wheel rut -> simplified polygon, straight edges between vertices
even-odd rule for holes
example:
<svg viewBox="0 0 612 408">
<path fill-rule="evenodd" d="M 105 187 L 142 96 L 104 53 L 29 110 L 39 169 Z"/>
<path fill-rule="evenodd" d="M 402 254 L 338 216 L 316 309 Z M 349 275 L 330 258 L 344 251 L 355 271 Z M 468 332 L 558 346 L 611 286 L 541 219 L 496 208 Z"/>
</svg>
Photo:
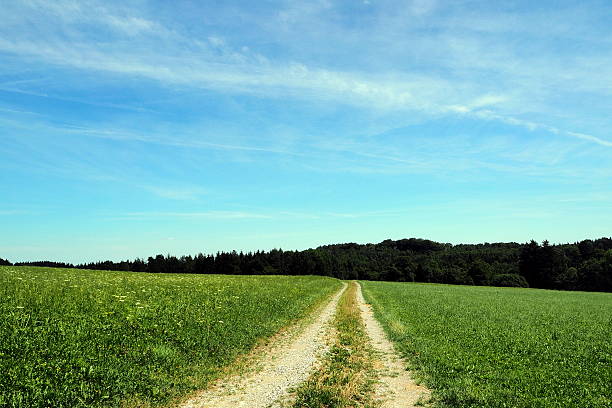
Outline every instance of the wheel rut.
<svg viewBox="0 0 612 408">
<path fill-rule="evenodd" d="M 313 320 L 298 334 L 289 338 L 282 338 L 267 348 L 266 355 L 260 363 L 261 369 L 256 372 L 242 376 L 236 376 L 217 382 L 210 388 L 201 392 L 184 402 L 180 407 L 185 408 L 234 408 L 238 407 L 255 408 L 280 407 L 280 401 L 288 395 L 291 389 L 306 380 L 316 366 L 318 361 L 328 348 L 328 335 L 332 329 L 331 324 L 335 314 L 339 299 L 348 285 L 344 284 L 343 288 L 336 293 Z"/>
<path fill-rule="evenodd" d="M 361 312 L 361 316 L 367 333 L 371 340 L 372 346 L 376 352 L 377 358 L 376 364 L 379 377 L 375 393 L 375 398 L 380 404 L 380 408 L 406 408 L 417 407 L 417 403 L 428 400 L 430 392 L 427 388 L 417 385 L 406 368 L 407 364 L 399 355 L 390 341 L 379 322 L 375 318 L 370 305 L 366 303 L 361 290 L 361 285 L 357 284 L 357 302 Z"/>
</svg>

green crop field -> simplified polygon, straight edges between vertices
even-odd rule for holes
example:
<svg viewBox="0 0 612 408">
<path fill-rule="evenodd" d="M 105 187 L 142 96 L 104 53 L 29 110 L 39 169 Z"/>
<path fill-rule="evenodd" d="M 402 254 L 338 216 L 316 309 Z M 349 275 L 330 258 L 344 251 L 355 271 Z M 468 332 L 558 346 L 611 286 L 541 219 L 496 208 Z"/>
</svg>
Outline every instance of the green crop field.
<svg viewBox="0 0 612 408">
<path fill-rule="evenodd" d="M 265 338 L 302 315 L 341 286 L 338 280 L 320 277 L 189 275 L 174 275 L 19 267 L 0 267 L 0 407 L 57 407 L 143 405 L 158 405 L 206 385 L 240 354 L 252 348 L 258 339 Z"/>
<path fill-rule="evenodd" d="M 612 407 L 612 294 L 504 288 L 454 286 L 429 284 L 363 282 L 364 296 L 373 306 L 377 316 L 400 351 L 405 354 L 421 380 L 433 389 L 436 407 Z"/>
</svg>

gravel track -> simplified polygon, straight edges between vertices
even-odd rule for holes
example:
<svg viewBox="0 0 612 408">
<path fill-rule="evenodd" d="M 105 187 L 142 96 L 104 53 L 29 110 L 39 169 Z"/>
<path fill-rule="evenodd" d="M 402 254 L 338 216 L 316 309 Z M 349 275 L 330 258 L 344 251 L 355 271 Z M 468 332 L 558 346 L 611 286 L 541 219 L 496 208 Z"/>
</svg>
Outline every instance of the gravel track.
<svg viewBox="0 0 612 408">
<path fill-rule="evenodd" d="M 361 289 L 361 285 L 358 284 L 357 293 L 357 301 L 366 330 L 378 357 L 376 365 L 379 376 L 379 383 L 375 393 L 375 398 L 381 402 L 380 408 L 405 408 L 416 407 L 416 403 L 420 400 L 427 400 L 430 393 L 428 389 L 415 383 L 406 369 L 407 363 L 400 358 L 393 345 L 388 339 L 380 324 L 374 317 L 371 307 L 365 301 Z"/>
<path fill-rule="evenodd" d="M 338 302 L 347 285 L 345 283 L 343 288 L 334 295 L 331 300 L 305 328 L 298 334 L 289 338 L 282 337 L 269 347 L 261 364 L 262 368 L 258 371 L 244 376 L 237 376 L 218 382 L 210 388 L 191 398 L 181 405 L 182 408 L 264 408 L 281 406 L 279 401 L 286 397 L 291 389 L 307 379 L 319 359 L 328 349 L 327 335 L 332 328 L 330 324 L 335 314 Z"/>
</svg>

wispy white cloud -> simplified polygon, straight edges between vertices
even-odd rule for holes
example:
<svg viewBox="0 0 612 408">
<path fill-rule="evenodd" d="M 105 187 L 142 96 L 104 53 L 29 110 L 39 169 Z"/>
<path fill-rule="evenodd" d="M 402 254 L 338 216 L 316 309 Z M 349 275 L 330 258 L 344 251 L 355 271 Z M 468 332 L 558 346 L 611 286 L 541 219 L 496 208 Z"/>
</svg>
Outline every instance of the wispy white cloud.
<svg viewBox="0 0 612 408">
<path fill-rule="evenodd" d="M 0 108 L 0 112 L 4 112 L 13 114 L 17 114 L 36 115 L 40 115 L 39 113 L 22 110 L 5 108 L 1 107 Z"/>
<path fill-rule="evenodd" d="M 326 215 L 330 217 L 341 218 L 360 218 L 383 217 L 392 217 L 407 213 L 409 210 L 382 210 L 378 211 L 356 212 L 334 212 L 326 213 Z"/>
<path fill-rule="evenodd" d="M 287 96 L 299 98 L 327 99 L 377 109 L 414 109 L 441 112 L 448 108 L 440 101 L 443 88 L 450 89 L 452 85 L 443 80 L 430 78 L 419 75 L 411 75 L 401 79 L 387 78 L 370 78 L 366 75 L 311 68 L 302 63 L 278 64 L 262 64 L 258 62 L 243 64 L 227 64 L 221 61 L 200 60 L 194 54 L 177 59 L 167 59 L 150 64 L 151 56 L 135 56 L 130 52 L 123 54 L 96 49 L 86 45 L 42 45 L 36 42 L 26 41 L 12 42 L 0 38 L 0 51 L 32 56 L 53 64 L 66 65 L 77 68 L 148 78 L 164 83 L 194 86 L 205 89 L 272 96 Z"/>
<path fill-rule="evenodd" d="M 571 132 L 565 131 L 567 132 L 562 132 L 570 136 L 574 137 L 588 141 L 593 142 L 600 145 L 608 147 L 612 147 L 612 141 L 610 141 L 604 140 L 595 136 L 590 135 L 582 133 L 572 132 Z"/>
<path fill-rule="evenodd" d="M 234 45 L 218 34 L 194 38 L 139 14 L 136 9 L 125 6 L 111 8 L 95 1 L 84 3 L 65 0 L 56 2 L 30 1 L 25 3 L 44 35 L 35 37 L 27 33 L 27 27 L 18 24 L 17 14 L 28 15 L 18 6 L 8 9 L 7 29 L 0 33 L 0 51 L 55 65 L 157 81 L 164 85 L 271 97 L 294 98 L 351 105 L 376 111 L 418 111 L 429 115 L 468 114 L 473 117 L 529 127 L 526 120 L 515 119 L 527 109 L 532 111 L 546 106 L 555 93 L 583 91 L 609 95 L 612 85 L 611 57 L 603 55 L 570 55 L 562 60 L 552 55 L 521 55 L 515 44 L 496 37 L 489 41 L 479 34 L 492 31 L 489 16 L 466 12 L 470 25 L 461 24 L 455 12 L 452 18 L 435 19 L 438 32 L 423 37 L 422 27 L 431 21 L 409 20 L 407 16 L 424 16 L 436 11 L 439 6 L 435 0 L 417 0 L 407 2 L 399 12 L 391 13 L 392 5 L 383 5 L 376 22 L 376 31 L 372 34 L 333 26 L 331 17 L 337 17 L 337 3 L 322 0 L 308 5 L 285 4 L 272 18 L 290 24 L 282 30 L 291 30 L 290 25 L 312 23 L 333 42 L 348 34 L 357 44 L 360 40 L 375 55 L 386 56 L 383 50 L 375 49 L 370 38 L 384 35 L 395 54 L 403 55 L 395 48 L 416 49 L 423 60 L 437 68 L 444 67 L 445 73 L 428 72 L 414 66 L 414 57 L 395 64 L 406 69 L 339 69 L 330 64 L 316 64 L 298 59 L 264 55 L 243 44 Z M 533 124 L 554 134 L 562 134 L 609 147 L 612 142 L 576 128 L 566 130 L 543 125 Z M 530 29 L 521 20 L 525 15 L 502 15 L 495 36 Z M 97 41 L 82 31 L 83 22 L 106 27 L 115 33 L 111 40 Z M 415 40 L 401 39 L 408 33 L 416 35 Z M 290 31 L 290 40 L 295 40 L 295 33 Z M 218 146 L 229 149 L 231 145 Z"/>
<path fill-rule="evenodd" d="M 217 219 L 221 220 L 230 219 L 269 219 L 273 217 L 269 215 L 236 211 L 204 211 L 202 212 L 133 212 L 124 214 L 114 218 L 125 219 L 139 219 L 162 218 L 194 219 Z"/>
<path fill-rule="evenodd" d="M 21 210 L 0 210 L 0 216 L 4 216 L 21 215 L 25 215 L 29 214 L 29 212 Z"/>
<path fill-rule="evenodd" d="M 0 84 L 0 91 L 25 95 L 35 96 L 52 100 L 72 102 L 91 106 L 111 108 L 115 109 L 139 112 L 145 112 L 154 113 L 152 109 L 139 106 L 114 103 L 107 103 L 95 101 L 90 98 L 84 98 L 63 96 L 34 91 L 17 87 L 12 85 L 10 86 L 5 86 L 4 84 Z M 14 113 L 27 113 L 40 115 L 40 113 L 34 112 L 25 112 L 14 110 L 11 111 Z"/>
<path fill-rule="evenodd" d="M 389 29 L 382 27 L 373 36 L 383 33 L 393 40 L 389 47 L 416 47 L 428 62 L 450 71 L 443 73 L 428 73 L 407 64 L 402 68 L 373 70 L 297 61 L 299 56 L 289 58 L 262 54 L 216 34 L 192 37 L 152 20 L 127 7 L 112 10 L 97 2 L 83 3 L 67 0 L 56 2 L 34 1 L 27 3 L 40 21 L 45 41 L 18 30 L 0 32 L 0 51 L 58 66 L 155 81 L 188 92 L 193 89 L 209 89 L 221 92 L 328 102 L 332 105 L 349 105 L 377 112 L 383 122 L 389 113 L 410 116 L 420 114 L 433 119 L 446 115 L 457 115 L 480 120 L 500 122 L 532 131 L 544 131 L 553 136 L 567 137 L 606 147 L 612 147 L 612 141 L 572 128 L 546 125 L 544 120 L 524 120 L 521 115 L 534 106 L 529 97 L 531 92 L 542 98 L 538 83 L 559 85 L 563 78 L 576 78 L 585 73 L 576 60 L 572 57 L 568 68 L 550 70 L 552 61 L 518 55 L 511 45 L 495 43 L 495 47 L 483 39 L 466 34 L 456 21 L 442 20 L 440 32 L 424 38 L 425 50 L 420 44 L 399 38 L 406 32 L 391 14 L 383 15 L 378 24 L 392 23 Z M 284 146 L 279 137 L 273 135 L 265 144 L 246 141 L 229 142 L 208 133 L 193 131 L 188 135 L 180 129 L 163 132 L 138 132 L 113 128 L 65 126 L 57 132 L 128 142 L 139 142 L 171 147 L 216 150 L 231 153 L 267 154 L 300 159 L 298 164 L 307 170 L 393 174 L 427 172 L 455 172 L 482 168 L 533 175 L 545 175 L 551 171 L 548 166 L 562 164 L 557 143 L 532 149 L 544 154 L 530 167 L 510 162 L 496 162 L 498 150 L 487 142 L 495 136 L 486 135 L 479 143 L 489 149 L 480 149 L 481 157 L 471 153 L 460 143 L 444 140 L 428 150 L 417 145 L 397 142 L 388 145 L 343 134 L 336 137 L 316 137 L 296 145 Z M 275 18 L 295 24 L 318 20 L 325 26 L 316 27 L 337 42 L 337 36 L 325 13 L 333 12 L 335 2 L 321 1 L 305 6 L 289 4 Z M 441 6 L 432 0 L 407 2 L 402 19 L 408 30 L 413 29 L 419 40 L 419 21 L 407 23 L 405 16 L 428 15 Z M 83 22 L 103 26 L 114 31 L 111 40 L 95 41 L 82 30 Z M 506 73 L 498 85 L 475 81 L 473 76 L 465 75 L 465 69 Z M 170 191 L 148 191 L 160 197 L 190 199 L 198 195 L 187 191 Z M 40 95 L 108 106 L 125 106 L 64 96 L 52 96 L 40 91 Z M 599 55 L 590 59 L 599 61 L 595 78 L 604 78 L 606 57 Z M 476 32 L 487 31 L 486 20 L 476 14 L 472 18 Z M 351 35 L 368 45 L 367 35 L 344 28 L 342 34 Z M 519 157 L 523 152 L 509 143 L 505 157 Z M 48 14 L 61 21 L 61 29 L 43 20 Z M 522 28 L 512 27 L 519 19 L 507 17 L 504 30 Z M 590 90 L 593 80 L 583 78 L 579 83 Z M 547 68 L 553 80 L 543 80 Z M 84 167 L 68 160 L 66 166 Z M 449 58 L 438 59 L 446 50 Z M 428 142 L 416 137 L 423 146 Z M 565 169 L 569 174 L 577 169 Z"/>
<path fill-rule="evenodd" d="M 152 186 L 146 186 L 142 186 L 143 189 L 152 193 L 157 196 L 162 198 L 166 198 L 174 200 L 189 200 L 187 201 L 195 200 L 208 193 L 207 191 L 201 188 L 186 188 L 174 187 Z"/>
<path fill-rule="evenodd" d="M 608 202 L 612 202 L 612 190 L 606 192 L 593 193 L 585 194 L 577 197 L 568 195 L 564 197 L 557 198 L 557 201 L 561 203 L 580 203 L 600 205 L 605 204 L 606 206 Z"/>
<path fill-rule="evenodd" d="M 560 224 L 559 230 L 603 231 L 609 223 L 610 150 L 609 113 L 612 109 L 612 61 L 608 5 L 589 1 L 559 7 L 551 0 L 533 7 L 525 0 L 507 7 L 484 1 L 397 0 L 342 2 L 334 0 L 251 2 L 151 2 L 139 0 L 26 0 L 3 2 L 0 23 L 0 174 L 10 177 L 1 217 L 13 222 L 43 200 L 42 214 L 62 221 L 68 236 L 73 226 L 102 232 L 81 239 L 80 256 L 98 258 L 101 250 L 123 257 L 202 245 L 202 224 L 223 223 L 224 231 L 209 240 L 220 249 L 243 245 L 302 245 L 321 241 L 321 233 L 334 240 L 405 235 L 406 228 L 447 239 L 450 228 L 476 238 L 468 227 L 486 219 L 485 231 L 521 230 L 520 237 L 542 218 L 541 231 Z M 16 233 L 7 235 L 7 246 L 36 238 L 51 243 L 43 228 L 12 222 Z M 104 244 L 105 222 L 116 220 L 116 226 L 130 224 L 133 240 Z M 20 253 L 55 256 L 75 249 L 43 247 Z M 80 199 L 60 201 L 57 192 Z M 553 216 L 576 224 L 555 223 Z M 39 182 L 54 188 L 37 188 Z"/>
<path fill-rule="evenodd" d="M 559 128 L 552 126 L 531 121 L 524 120 L 508 116 L 499 115 L 489 110 L 479 110 L 481 111 L 469 112 L 469 113 L 479 118 L 490 120 L 495 120 L 512 125 L 523 127 L 531 131 L 538 130 L 543 130 L 551 134 L 558 135 L 562 135 L 580 139 L 595 143 L 602 146 L 608 147 L 612 147 L 612 142 L 592 135 L 559 129 Z"/>
<path fill-rule="evenodd" d="M 107 161 L 109 157 L 123 156 L 131 150 L 148 151 L 136 147 L 139 143 L 177 148 L 172 154 L 187 158 L 193 150 L 219 151 L 226 162 L 242 161 L 240 153 L 248 153 L 253 160 L 262 160 L 278 169 L 285 162 L 293 168 L 320 173 L 393 174 L 434 174 L 438 177 L 450 177 L 457 179 L 474 177 L 483 169 L 501 173 L 510 173 L 541 178 L 572 179 L 586 174 L 595 179 L 606 177 L 607 168 L 568 165 L 568 159 L 575 155 L 573 145 L 540 136 L 520 143 L 512 136 L 487 135 L 486 140 L 480 140 L 479 135 L 460 137 L 448 135 L 440 139 L 423 136 L 410 129 L 399 129 L 397 137 L 390 138 L 384 135 L 371 135 L 367 137 L 350 137 L 343 135 L 304 140 L 282 149 L 274 147 L 283 144 L 273 138 L 266 141 L 266 145 L 251 145 L 247 140 L 234 144 L 216 142 L 216 135 L 185 130 L 180 127 L 147 132 L 52 124 L 30 120 L 26 122 L 4 121 L 7 128 L 18 127 L 15 136 L 6 135 L 5 153 L 14 156 L 18 167 L 47 173 L 56 173 L 66 177 L 129 185 L 160 197 L 177 200 L 197 200 L 207 194 L 208 189 L 204 186 L 175 184 L 161 175 L 154 175 L 147 169 L 148 163 L 155 163 L 155 168 L 163 173 L 184 174 L 187 165 L 193 174 L 199 174 L 200 160 L 186 159 L 168 162 L 153 154 L 146 156 L 130 155 L 122 160 Z M 43 134 L 70 141 L 60 152 L 42 142 L 40 138 L 22 138 L 23 134 Z M 122 142 L 115 144 L 102 143 L 95 146 L 105 147 L 99 152 L 91 147 L 92 141 L 84 137 Z M 537 131 L 536 124 L 521 124 L 521 126 Z M 63 160 L 51 160 L 59 154 Z M 28 149 L 28 154 L 23 154 L 23 149 Z M 89 152 L 83 155 L 83 148 Z"/>
<path fill-rule="evenodd" d="M 294 220 L 300 219 L 313 220 L 318 220 L 328 218 L 358 218 L 385 217 L 396 216 L 406 212 L 406 210 L 393 210 L 358 212 L 325 212 L 327 211 L 315 212 L 285 211 L 266 212 L 228 211 L 217 211 L 185 212 L 178 211 L 172 212 L 158 212 L 154 211 L 146 212 L 132 212 L 118 215 L 111 218 L 115 219 L 128 220 L 168 218 L 185 219 L 199 219 L 222 220 L 260 219 L 269 220 L 289 219 Z"/>
<path fill-rule="evenodd" d="M 127 35 L 135 35 L 155 32 L 158 35 L 167 34 L 166 28 L 146 18 L 130 15 L 133 10 L 116 4 L 112 5 L 113 11 L 104 3 L 86 0 L 82 1 L 64 0 L 49 2 L 42 0 L 27 0 L 20 3 L 25 7 L 16 9 L 24 12 L 23 19 L 28 19 L 43 15 L 50 19 L 55 23 L 80 25 L 87 24 L 97 24 Z"/>
<path fill-rule="evenodd" d="M 10 209 L 0 210 L 0 216 L 5 217 L 24 217 L 41 216 L 48 215 L 49 209 L 42 206 L 35 207 L 35 206 L 28 205 L 25 209 Z"/>
</svg>

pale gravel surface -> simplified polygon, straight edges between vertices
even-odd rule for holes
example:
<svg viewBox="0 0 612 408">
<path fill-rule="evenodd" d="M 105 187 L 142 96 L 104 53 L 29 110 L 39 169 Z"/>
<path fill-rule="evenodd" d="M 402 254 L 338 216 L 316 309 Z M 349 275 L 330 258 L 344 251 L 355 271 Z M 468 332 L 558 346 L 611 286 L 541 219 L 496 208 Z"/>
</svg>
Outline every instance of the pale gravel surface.
<svg viewBox="0 0 612 408">
<path fill-rule="evenodd" d="M 375 394 L 375 399 L 381 402 L 380 408 L 405 408 L 414 407 L 419 400 L 427 401 L 430 391 L 426 388 L 415 383 L 406 369 L 407 365 L 401 358 L 387 337 L 381 325 L 374 317 L 370 305 L 365 302 L 361 289 L 361 285 L 358 284 L 357 295 L 357 301 L 366 330 L 378 357 L 376 365 L 379 376 L 379 381 Z"/>
<path fill-rule="evenodd" d="M 219 382 L 209 389 L 202 392 L 182 404 L 181 408 L 266 408 L 279 406 L 279 401 L 286 397 L 291 389 L 307 379 L 319 359 L 328 350 L 327 334 L 332 328 L 330 324 L 335 314 L 340 296 L 346 288 L 347 284 L 337 293 L 332 298 L 315 319 L 311 322 L 296 336 L 291 338 L 288 342 L 281 339 L 271 346 L 268 350 L 263 361 L 261 370 L 245 376 L 231 378 Z"/>
</svg>

